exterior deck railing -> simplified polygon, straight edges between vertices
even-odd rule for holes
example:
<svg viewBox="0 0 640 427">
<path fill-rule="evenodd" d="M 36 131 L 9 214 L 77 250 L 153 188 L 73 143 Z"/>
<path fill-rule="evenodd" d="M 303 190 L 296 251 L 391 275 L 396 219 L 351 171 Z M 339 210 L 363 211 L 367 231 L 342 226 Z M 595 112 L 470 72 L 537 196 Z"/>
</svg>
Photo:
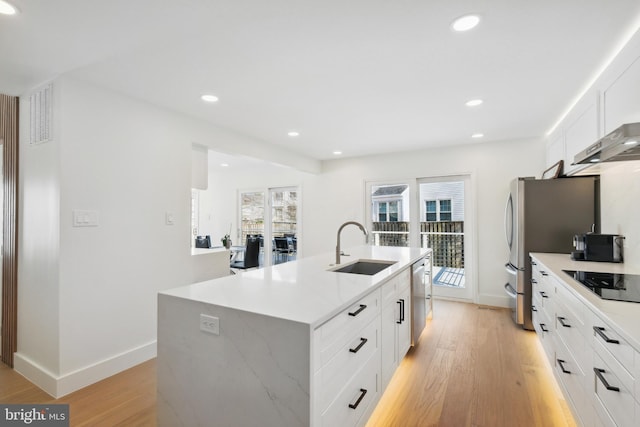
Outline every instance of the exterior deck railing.
<svg viewBox="0 0 640 427">
<path fill-rule="evenodd" d="M 421 246 L 431 248 L 433 252 L 433 265 L 443 267 L 464 268 L 464 221 L 440 221 L 436 222 L 420 222 L 420 238 Z M 409 246 L 409 222 L 373 222 L 372 231 L 374 245 L 381 246 Z"/>
</svg>

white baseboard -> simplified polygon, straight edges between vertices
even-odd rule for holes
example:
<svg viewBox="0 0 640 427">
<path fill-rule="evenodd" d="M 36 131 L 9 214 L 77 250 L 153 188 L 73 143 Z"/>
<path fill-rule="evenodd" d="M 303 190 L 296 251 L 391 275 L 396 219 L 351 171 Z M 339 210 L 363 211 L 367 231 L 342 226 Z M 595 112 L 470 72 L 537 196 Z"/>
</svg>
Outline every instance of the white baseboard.
<svg viewBox="0 0 640 427">
<path fill-rule="evenodd" d="M 478 304 L 496 307 L 510 308 L 510 300 L 511 298 L 507 295 L 502 296 L 502 295 L 498 296 L 494 295 L 479 295 Z"/>
<path fill-rule="evenodd" d="M 18 352 L 14 354 L 14 370 L 22 375 L 53 397 L 59 398 L 80 389 L 109 377 L 157 356 L 157 341 L 149 343 L 72 372 L 57 376 Z"/>
</svg>

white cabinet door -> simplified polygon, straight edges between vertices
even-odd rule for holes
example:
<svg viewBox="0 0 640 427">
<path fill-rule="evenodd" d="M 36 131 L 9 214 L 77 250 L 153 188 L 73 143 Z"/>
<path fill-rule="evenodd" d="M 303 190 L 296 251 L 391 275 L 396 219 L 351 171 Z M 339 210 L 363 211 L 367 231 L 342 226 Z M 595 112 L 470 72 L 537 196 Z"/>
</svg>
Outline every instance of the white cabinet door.
<svg viewBox="0 0 640 427">
<path fill-rule="evenodd" d="M 382 390 L 386 388 L 398 365 L 396 346 L 396 313 L 397 311 L 395 299 L 383 305 L 381 317 L 381 372 Z"/>
<path fill-rule="evenodd" d="M 603 93 L 604 133 L 607 134 L 623 124 L 636 122 L 640 122 L 640 104 L 637 99 L 640 99 L 640 66 L 640 58 L 637 58 Z"/>
<path fill-rule="evenodd" d="M 550 140 L 550 141 L 546 148 L 546 167 L 548 168 L 556 163 L 561 160 L 565 160 L 565 152 L 564 135 L 561 131 Z"/>
<path fill-rule="evenodd" d="M 599 139 L 598 130 L 598 105 L 596 98 L 594 101 L 586 107 L 582 114 L 577 117 L 566 129 L 565 136 L 565 174 L 577 168 L 572 165 L 575 155 L 590 145 L 594 143 Z"/>
<path fill-rule="evenodd" d="M 411 308 L 411 291 L 410 286 L 404 289 L 399 295 L 398 300 L 399 318 L 397 322 L 398 328 L 398 359 L 399 361 L 405 356 L 411 345 L 411 321 L 412 317 Z"/>
</svg>

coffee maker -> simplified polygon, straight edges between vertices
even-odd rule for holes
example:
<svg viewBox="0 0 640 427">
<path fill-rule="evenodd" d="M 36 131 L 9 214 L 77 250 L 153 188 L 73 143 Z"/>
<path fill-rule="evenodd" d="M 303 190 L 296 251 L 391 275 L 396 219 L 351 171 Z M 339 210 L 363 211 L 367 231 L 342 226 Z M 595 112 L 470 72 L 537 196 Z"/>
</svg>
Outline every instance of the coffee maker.
<svg viewBox="0 0 640 427">
<path fill-rule="evenodd" d="M 622 250 L 624 237 L 620 235 L 612 234 L 587 233 L 575 235 L 573 239 L 573 245 L 575 249 L 571 254 L 571 259 L 576 260 L 603 262 L 623 262 Z"/>
</svg>

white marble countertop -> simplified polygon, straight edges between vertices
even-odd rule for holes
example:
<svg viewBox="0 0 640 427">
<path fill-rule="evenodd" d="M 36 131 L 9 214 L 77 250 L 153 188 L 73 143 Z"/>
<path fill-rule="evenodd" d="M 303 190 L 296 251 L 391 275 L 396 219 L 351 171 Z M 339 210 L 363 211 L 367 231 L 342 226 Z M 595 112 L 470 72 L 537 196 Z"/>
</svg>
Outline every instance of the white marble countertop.
<svg viewBox="0 0 640 427">
<path fill-rule="evenodd" d="M 600 272 L 632 274 L 640 274 L 640 270 L 620 263 L 577 261 L 571 260 L 570 255 L 566 254 L 532 253 L 530 255 L 570 288 L 578 298 L 589 306 L 592 310 L 597 312 L 638 351 L 640 351 L 640 303 L 614 301 L 601 299 L 587 288 L 561 270 L 576 270 Z"/>
<path fill-rule="evenodd" d="M 343 249 L 350 256 L 342 256 L 341 264 L 345 265 L 359 259 L 397 261 L 388 268 L 372 276 L 332 272 L 327 270 L 334 268 L 335 254 L 325 254 L 306 258 L 261 269 L 253 270 L 230 276 L 163 291 L 159 294 L 206 303 L 288 320 L 308 324 L 313 328 L 317 327 L 424 256 L 431 249 L 375 246 L 365 245 Z"/>
</svg>

